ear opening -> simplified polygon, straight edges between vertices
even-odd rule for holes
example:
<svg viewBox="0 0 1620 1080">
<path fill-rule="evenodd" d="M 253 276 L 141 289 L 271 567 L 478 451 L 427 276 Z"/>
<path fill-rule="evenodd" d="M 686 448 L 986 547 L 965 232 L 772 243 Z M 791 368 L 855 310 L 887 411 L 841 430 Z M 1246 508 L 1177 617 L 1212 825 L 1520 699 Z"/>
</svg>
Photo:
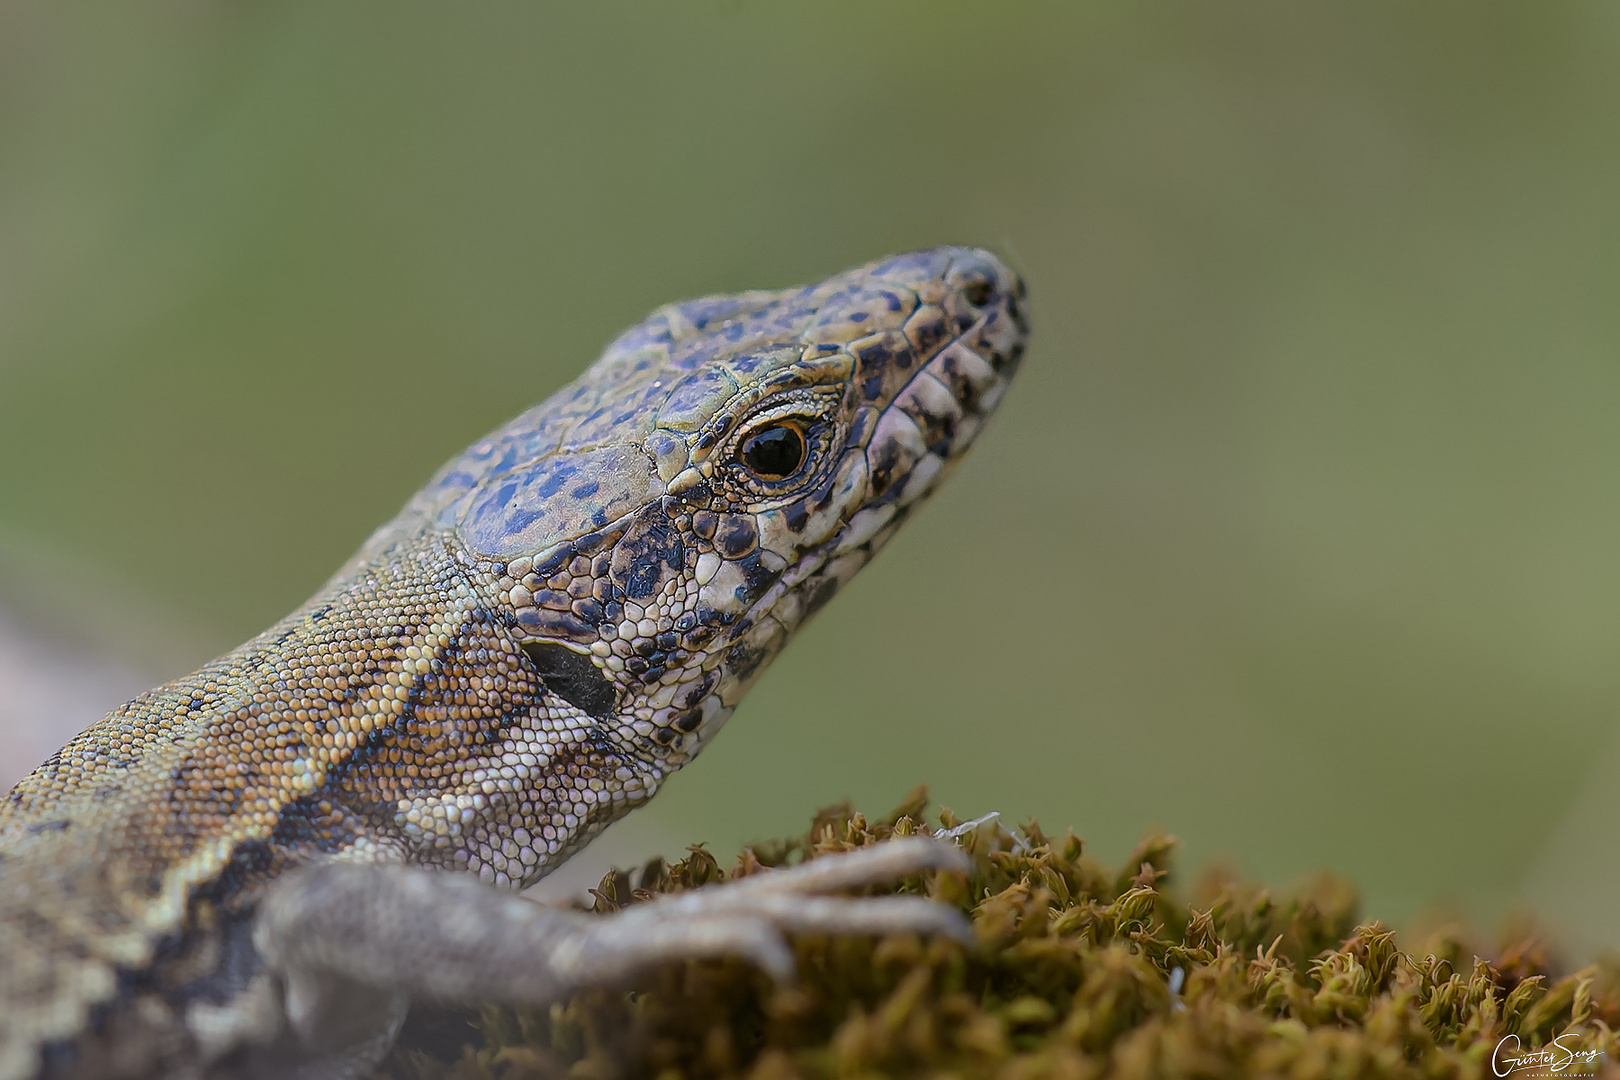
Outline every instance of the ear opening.
<svg viewBox="0 0 1620 1080">
<path fill-rule="evenodd" d="M 613 715 L 617 704 L 617 691 L 589 657 L 559 644 L 536 641 L 522 644 L 523 650 L 534 664 L 547 690 L 595 718 L 603 719 Z"/>
</svg>

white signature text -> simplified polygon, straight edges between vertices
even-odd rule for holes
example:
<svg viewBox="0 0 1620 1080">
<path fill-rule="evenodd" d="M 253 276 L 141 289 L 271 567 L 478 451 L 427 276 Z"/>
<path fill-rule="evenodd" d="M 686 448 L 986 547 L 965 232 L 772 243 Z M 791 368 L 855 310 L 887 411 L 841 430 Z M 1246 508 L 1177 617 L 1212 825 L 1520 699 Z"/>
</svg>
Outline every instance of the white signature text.
<svg viewBox="0 0 1620 1080">
<path fill-rule="evenodd" d="M 1578 1074 L 1595 1072 L 1597 1060 L 1603 1051 L 1584 1049 L 1564 1044 L 1566 1040 L 1574 1041 L 1580 1039 L 1576 1033 L 1570 1032 L 1557 1037 L 1546 1047 L 1528 1052 L 1522 1051 L 1518 1035 L 1509 1035 L 1500 1040 L 1493 1052 L 1491 1061 L 1493 1074 L 1499 1078 L 1504 1078 L 1519 1070 L 1538 1069 L 1553 1074 L 1568 1072 Z"/>
</svg>

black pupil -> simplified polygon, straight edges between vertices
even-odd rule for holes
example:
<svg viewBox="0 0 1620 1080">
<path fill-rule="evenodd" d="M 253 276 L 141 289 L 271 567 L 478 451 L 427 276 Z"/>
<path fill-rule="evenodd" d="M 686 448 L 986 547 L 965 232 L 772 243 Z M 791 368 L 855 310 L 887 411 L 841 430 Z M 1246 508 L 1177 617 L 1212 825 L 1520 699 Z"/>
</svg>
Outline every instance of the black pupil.
<svg viewBox="0 0 1620 1080">
<path fill-rule="evenodd" d="M 782 479 L 792 475 L 800 468 L 805 456 L 804 438 L 797 428 L 784 425 L 767 428 L 748 437 L 741 446 L 741 459 L 747 468 L 762 479 Z"/>
</svg>

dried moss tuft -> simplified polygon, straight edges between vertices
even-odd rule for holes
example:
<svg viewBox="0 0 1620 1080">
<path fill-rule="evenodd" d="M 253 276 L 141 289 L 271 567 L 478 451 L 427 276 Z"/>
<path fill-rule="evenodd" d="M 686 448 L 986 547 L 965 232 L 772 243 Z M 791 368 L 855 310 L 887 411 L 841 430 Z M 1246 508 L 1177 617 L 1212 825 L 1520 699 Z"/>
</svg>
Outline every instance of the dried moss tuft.
<svg viewBox="0 0 1620 1080">
<path fill-rule="evenodd" d="M 1081 1080 L 1101 1076 L 1475 1077 L 1489 1074 L 1490 1053 L 1503 1036 L 1517 1033 L 1526 1051 L 1570 1031 L 1566 1044 L 1604 1052 L 1596 1067 L 1620 1075 L 1620 962 L 1610 961 L 1560 975 L 1528 936 L 1509 943 L 1489 960 L 1474 955 L 1454 930 L 1437 932 L 1405 952 L 1384 925 L 1358 923 L 1355 889 L 1329 874 L 1283 896 L 1206 874 L 1184 904 L 1167 891 L 1173 839 L 1159 834 L 1144 841 L 1118 871 L 1086 857 L 1076 836 L 1048 837 L 1034 822 L 1013 833 L 992 821 L 963 836 L 975 871 L 903 882 L 888 891 L 926 893 L 968 910 L 977 929 L 977 949 L 908 936 L 797 940 L 800 985 L 780 988 L 746 964 L 698 961 L 650 973 L 633 992 L 592 992 L 545 1010 L 489 1006 L 475 1012 L 416 1010 L 382 1075 L 399 1080 L 522 1080 L 526 1078 L 828 1080 L 885 1076 Z M 614 873 L 594 892 L 602 913 L 664 894 L 920 830 L 928 796 L 921 788 L 891 815 L 874 822 L 842 805 L 819 813 L 806 837 L 745 848 L 730 875 L 700 846 L 673 867 L 655 859 L 635 875 Z M 939 817 L 946 829 L 961 824 L 948 810 Z M 1570 1067 L 1567 1075 L 1591 1075 L 1594 1067 Z"/>
</svg>

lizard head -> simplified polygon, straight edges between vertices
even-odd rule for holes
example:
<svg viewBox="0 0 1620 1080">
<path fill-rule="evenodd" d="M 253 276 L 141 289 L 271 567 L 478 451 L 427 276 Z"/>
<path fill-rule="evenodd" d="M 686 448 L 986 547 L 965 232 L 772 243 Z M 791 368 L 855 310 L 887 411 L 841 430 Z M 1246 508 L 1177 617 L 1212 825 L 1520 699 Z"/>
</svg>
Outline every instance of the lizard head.
<svg viewBox="0 0 1620 1080">
<path fill-rule="evenodd" d="M 803 622 L 859 570 L 962 456 L 1000 399 L 1025 347 L 1024 286 L 996 257 L 976 249 L 942 248 L 889 258 L 800 289 L 712 297 L 664 307 L 621 336 L 579 379 L 448 464 L 406 513 L 448 535 L 459 556 L 497 584 L 496 605 L 539 672 L 548 691 L 672 767 L 689 759 L 735 707 L 745 690 Z"/>
</svg>

